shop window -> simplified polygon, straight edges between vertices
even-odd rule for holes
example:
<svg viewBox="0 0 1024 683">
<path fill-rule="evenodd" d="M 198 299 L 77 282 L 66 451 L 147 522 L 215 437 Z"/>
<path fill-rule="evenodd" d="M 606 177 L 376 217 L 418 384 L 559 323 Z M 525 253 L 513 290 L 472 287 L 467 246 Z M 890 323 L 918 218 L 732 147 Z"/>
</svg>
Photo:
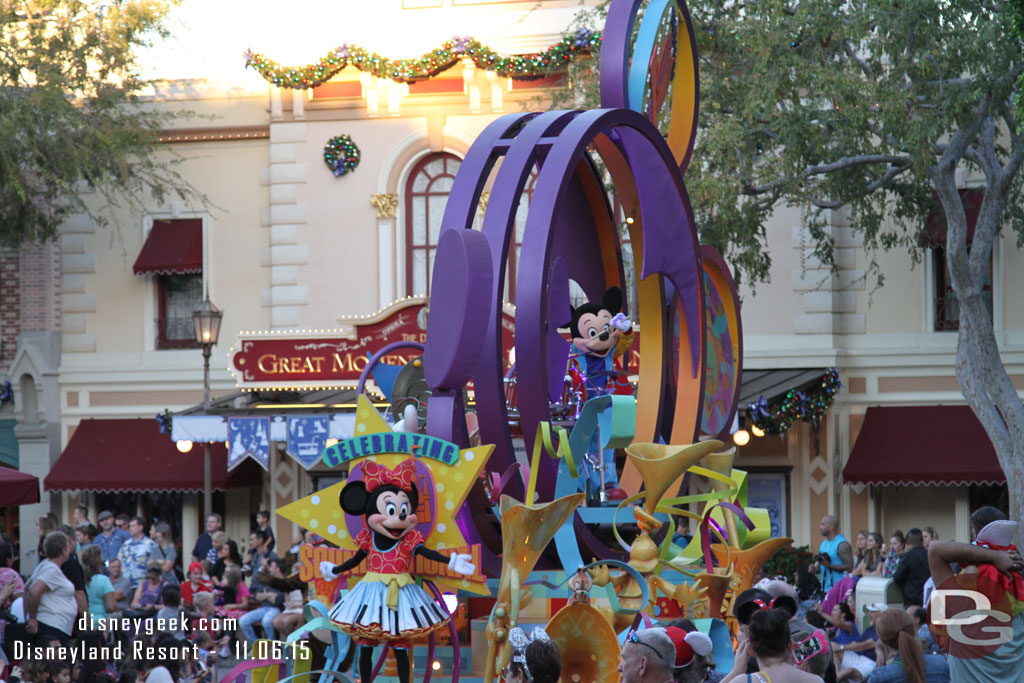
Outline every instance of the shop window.
<svg viewBox="0 0 1024 683">
<path fill-rule="evenodd" d="M 927 218 L 921 237 L 922 246 L 929 248 L 933 275 L 931 284 L 934 321 L 934 331 L 957 331 L 959 327 L 960 304 L 952 287 L 946 250 L 947 225 L 945 216 L 941 209 L 936 209 Z M 967 244 L 970 249 L 983 197 L 983 191 L 975 188 L 959 190 L 967 225 Z M 993 274 L 992 260 L 990 259 L 983 284 L 983 294 L 991 320 L 993 313 L 993 296 L 992 292 Z"/>
<path fill-rule="evenodd" d="M 934 279 L 934 312 L 935 318 L 934 331 L 957 331 L 959 327 L 960 304 L 952 287 L 945 247 L 934 247 L 932 252 Z M 991 321 L 993 314 L 992 271 L 992 263 L 990 258 L 983 283 L 983 294 L 988 312 Z"/>
<path fill-rule="evenodd" d="M 158 316 L 157 321 L 157 341 L 156 345 L 158 349 L 198 348 L 192 320 L 192 311 L 203 303 L 202 274 L 180 274 L 157 275 Z"/>
<path fill-rule="evenodd" d="M 154 277 L 157 292 L 156 349 L 197 348 L 191 314 L 203 302 L 203 220 L 196 218 L 184 219 L 154 220 L 133 267 L 133 272 L 137 275 Z"/>
<path fill-rule="evenodd" d="M 410 296 L 428 296 L 430 292 L 430 281 L 437 242 L 448 197 L 461 162 L 459 158 L 449 153 L 434 153 L 423 158 L 415 166 L 409 176 L 405 190 L 406 293 Z"/>
</svg>

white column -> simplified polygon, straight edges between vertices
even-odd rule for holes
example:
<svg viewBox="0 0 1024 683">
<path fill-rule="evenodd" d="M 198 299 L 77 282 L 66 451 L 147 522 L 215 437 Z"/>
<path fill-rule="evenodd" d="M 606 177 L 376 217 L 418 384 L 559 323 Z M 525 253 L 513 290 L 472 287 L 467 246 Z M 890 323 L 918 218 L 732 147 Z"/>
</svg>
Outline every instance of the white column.
<svg viewBox="0 0 1024 683">
<path fill-rule="evenodd" d="M 41 503 L 20 506 L 18 511 L 20 531 L 21 572 L 27 576 L 37 564 L 37 550 L 39 539 L 37 520 L 44 516 L 50 509 L 50 495 L 42 491 L 43 478 L 50 472 L 50 447 L 46 432 L 46 423 L 34 424 L 36 425 L 20 424 L 16 425 L 14 430 L 19 444 L 19 463 L 20 471 L 37 477 L 40 481 Z"/>
<path fill-rule="evenodd" d="M 385 308 L 396 300 L 394 271 L 397 266 L 395 262 L 395 233 L 397 222 L 398 194 L 371 194 L 370 202 L 377 210 L 378 232 L 378 294 L 379 308 Z"/>
<path fill-rule="evenodd" d="M 244 555 L 244 550 L 248 545 L 248 537 L 251 530 L 249 494 L 249 489 L 234 489 L 226 491 L 225 522 L 225 531 L 238 545 L 240 553 Z"/>
<path fill-rule="evenodd" d="M 955 532 L 956 536 L 954 540 L 962 542 L 970 542 L 970 522 L 969 491 L 967 486 L 955 486 L 955 493 L 954 507 L 955 517 Z"/>
<path fill-rule="evenodd" d="M 205 524 L 201 524 L 199 517 L 199 493 L 184 493 L 182 498 L 181 529 L 182 567 L 186 574 L 190 562 L 191 554 L 201 530 L 205 532 Z"/>
</svg>

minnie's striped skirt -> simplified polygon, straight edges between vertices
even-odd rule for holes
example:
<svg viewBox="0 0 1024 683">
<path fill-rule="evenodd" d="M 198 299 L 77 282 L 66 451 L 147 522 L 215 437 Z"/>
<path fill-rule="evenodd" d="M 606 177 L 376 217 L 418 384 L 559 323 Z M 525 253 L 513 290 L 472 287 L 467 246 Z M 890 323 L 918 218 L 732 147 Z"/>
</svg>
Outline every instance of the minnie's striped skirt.
<svg viewBox="0 0 1024 683">
<path fill-rule="evenodd" d="M 451 619 L 444 606 L 438 605 L 430 595 L 414 582 L 398 588 L 397 609 L 391 609 L 387 604 L 388 583 L 366 577 L 347 593 L 330 612 L 330 619 L 343 630 L 362 644 L 374 643 L 386 641 L 400 647 L 404 642 L 424 635 L 446 624 Z"/>
</svg>

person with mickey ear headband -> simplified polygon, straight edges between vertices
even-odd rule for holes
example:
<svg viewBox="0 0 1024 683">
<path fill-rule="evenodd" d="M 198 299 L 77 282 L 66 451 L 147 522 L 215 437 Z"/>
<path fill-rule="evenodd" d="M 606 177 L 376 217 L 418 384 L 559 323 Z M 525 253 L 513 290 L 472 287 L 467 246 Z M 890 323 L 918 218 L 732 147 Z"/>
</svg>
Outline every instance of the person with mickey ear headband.
<svg viewBox="0 0 1024 683">
<path fill-rule="evenodd" d="M 508 664 L 502 671 L 502 676 L 506 683 L 557 683 L 561 673 L 561 658 L 558 647 L 541 627 L 535 627 L 529 635 L 519 626 L 510 629 L 508 639 L 513 651 Z"/>
</svg>

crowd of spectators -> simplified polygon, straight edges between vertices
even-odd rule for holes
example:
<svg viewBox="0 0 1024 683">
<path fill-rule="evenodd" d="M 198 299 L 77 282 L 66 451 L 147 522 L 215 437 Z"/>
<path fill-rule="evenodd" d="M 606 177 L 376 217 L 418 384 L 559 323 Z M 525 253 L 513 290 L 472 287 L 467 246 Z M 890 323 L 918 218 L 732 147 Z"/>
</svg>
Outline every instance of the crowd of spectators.
<svg viewBox="0 0 1024 683">
<path fill-rule="evenodd" d="M 210 515 L 183 574 L 170 526 L 160 523 L 147 525 L 145 519 L 101 513 L 94 528 L 81 509 L 74 528 L 47 517 L 41 520 L 40 561 L 27 581 L 13 569 L 14 555 L 9 544 L 0 541 L 0 618 L 7 622 L 2 635 L 8 682 L 70 683 L 148 680 L 157 683 L 207 680 L 216 662 L 233 659 L 257 638 L 279 638 L 300 626 L 306 586 L 290 570 L 291 553 L 279 558 L 266 511 L 260 513 L 240 555 L 238 544 L 223 531 L 219 515 Z M 700 682 L 783 683 L 862 681 L 869 683 L 946 683 L 950 681 L 1017 680 L 1024 668 L 1024 640 L 1024 613 L 1013 616 L 1013 641 L 997 652 L 960 657 L 937 646 L 924 606 L 934 585 L 949 586 L 956 570 L 1002 576 L 1015 604 L 1024 603 L 1024 562 L 1011 543 L 1017 527 L 995 508 L 981 508 L 971 516 L 973 544 L 942 542 L 931 527 L 891 533 L 887 544 L 880 532 L 860 532 L 852 545 L 838 531 L 838 520 L 828 515 L 821 521 L 822 542 L 814 561 L 794 584 L 767 578 L 736 597 L 731 606 L 735 622 L 734 657 L 728 672 L 711 660 L 711 641 L 686 619 L 628 633 L 621 650 L 619 670 L 623 683 L 696 683 Z M 514 653 L 502 676 L 509 682 L 557 683 L 563 665 L 557 646 L 545 637 Z M 57 646 L 101 649 L 140 641 L 151 657 L 111 657 L 64 659 L 58 657 L 18 656 L 18 652 L 56 652 Z M 901 603 L 874 602 L 858 615 L 857 584 L 866 577 L 888 578 L 900 589 Z M 324 646 L 311 639 L 315 656 Z"/>
<path fill-rule="evenodd" d="M 206 520 L 206 529 L 192 549 L 185 574 L 171 525 L 102 510 L 93 524 L 83 506 L 72 513 L 73 525 L 60 525 L 52 514 L 38 521 L 41 540 L 37 550 L 40 561 L 26 580 L 12 566 L 16 558 L 9 543 L 0 542 L 0 619 L 4 620 L 1 664 L 9 666 L 5 681 L 74 682 L 151 680 L 156 683 L 184 680 L 206 681 L 217 662 L 245 656 L 246 646 L 259 638 L 273 639 L 298 627 L 306 592 L 301 582 L 287 591 L 274 586 L 289 574 L 293 556 L 278 557 L 268 511 L 261 511 L 245 544 L 244 559 L 237 543 L 222 530 L 223 518 L 213 513 Z M 100 666 L 89 656 L 87 666 L 71 665 L 70 650 L 99 655 Z M 138 660 L 129 654 L 139 650 L 157 654 Z"/>
</svg>

